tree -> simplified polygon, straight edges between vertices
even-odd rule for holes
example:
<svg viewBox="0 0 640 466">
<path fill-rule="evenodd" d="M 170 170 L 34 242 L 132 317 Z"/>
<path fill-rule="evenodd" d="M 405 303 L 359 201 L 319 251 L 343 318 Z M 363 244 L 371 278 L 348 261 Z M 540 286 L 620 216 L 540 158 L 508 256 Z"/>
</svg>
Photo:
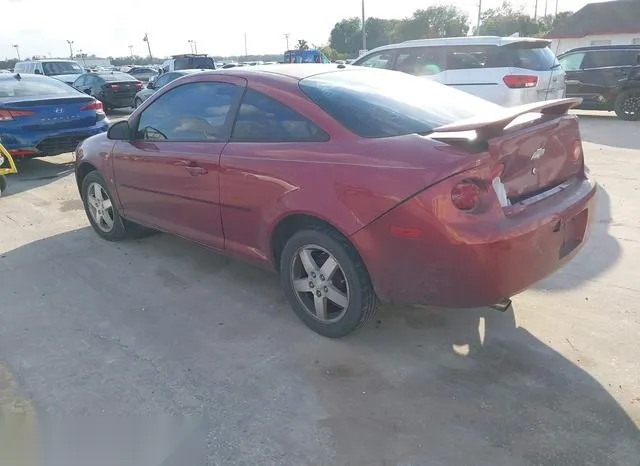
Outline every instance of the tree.
<svg viewBox="0 0 640 466">
<path fill-rule="evenodd" d="M 358 50 L 360 50 L 362 42 L 362 29 L 360 19 L 356 17 L 344 19 L 336 24 L 335 25 L 331 32 L 329 42 L 332 49 L 339 53 L 347 54 L 350 56 L 357 56 Z"/>
<path fill-rule="evenodd" d="M 505 0 L 500 7 L 486 10 L 482 15 L 479 30 L 479 35 L 486 35 L 509 36 L 517 33 L 521 36 L 538 37 L 544 36 L 560 22 L 572 15 L 572 12 L 566 12 L 558 13 L 557 17 L 550 15 L 535 19 L 528 15 L 521 9 L 515 8 L 509 1 Z"/>
<path fill-rule="evenodd" d="M 431 6 L 425 9 L 416 10 L 411 17 L 404 20 L 399 24 L 397 35 L 397 39 L 400 41 L 427 38 L 466 36 L 469 30 L 469 19 L 467 14 L 455 6 Z"/>
<path fill-rule="evenodd" d="M 296 49 L 301 51 L 308 50 L 309 50 L 309 46 L 307 41 L 302 39 L 297 41 Z"/>
<path fill-rule="evenodd" d="M 367 19 L 366 24 L 367 47 L 371 49 L 391 43 L 396 42 L 396 32 L 398 27 L 401 22 L 400 20 L 390 20 L 371 17 Z"/>
</svg>

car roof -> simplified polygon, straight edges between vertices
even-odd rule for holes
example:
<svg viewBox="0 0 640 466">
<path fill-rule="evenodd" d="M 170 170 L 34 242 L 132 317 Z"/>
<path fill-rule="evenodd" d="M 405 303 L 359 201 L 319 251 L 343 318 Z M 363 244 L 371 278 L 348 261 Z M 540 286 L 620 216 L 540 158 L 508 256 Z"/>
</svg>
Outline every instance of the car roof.
<svg viewBox="0 0 640 466">
<path fill-rule="evenodd" d="M 541 38 L 519 37 L 481 36 L 464 36 L 462 37 L 457 37 L 411 40 L 382 46 L 367 52 L 367 55 L 375 51 L 379 51 L 410 47 L 433 46 L 451 46 L 474 45 L 487 45 L 502 46 L 511 44 L 528 42 L 535 43 L 540 43 L 551 44 L 550 40 Z"/>
<path fill-rule="evenodd" d="M 628 45 L 609 45 L 593 46 L 589 46 L 574 48 L 562 53 L 561 55 L 565 55 L 569 53 L 584 51 L 591 51 L 622 50 L 631 50 L 640 52 L 640 45 L 634 44 Z"/>
<path fill-rule="evenodd" d="M 357 67 L 350 67 L 346 65 L 332 64 L 322 64 L 311 63 L 307 64 L 281 64 L 259 65 L 248 67 L 236 67 L 209 71 L 214 74 L 221 74 L 245 77 L 264 75 L 279 76 L 296 80 L 301 80 L 315 75 L 350 69 L 356 69 L 361 70 L 365 68 Z"/>
<path fill-rule="evenodd" d="M 28 60 L 24 60 L 17 63 L 21 63 L 40 62 L 70 62 L 77 63 L 77 61 L 76 60 L 68 59 L 32 59 Z"/>
</svg>

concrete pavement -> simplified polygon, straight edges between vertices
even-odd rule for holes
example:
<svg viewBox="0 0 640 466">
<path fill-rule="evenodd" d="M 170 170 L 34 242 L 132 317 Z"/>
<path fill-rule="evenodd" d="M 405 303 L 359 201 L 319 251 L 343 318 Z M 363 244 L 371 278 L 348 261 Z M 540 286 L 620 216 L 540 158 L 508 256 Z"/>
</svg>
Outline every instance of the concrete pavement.
<svg viewBox="0 0 640 466">
<path fill-rule="evenodd" d="M 582 116 L 581 123 L 588 165 L 601 188 L 597 220 L 587 247 L 568 267 L 515 299 L 512 311 L 502 314 L 486 309 L 462 311 L 415 307 L 386 307 L 375 323 L 346 339 L 331 342 L 308 331 L 288 308 L 275 277 L 166 235 L 114 245 L 100 240 L 88 227 L 66 155 L 24 164 L 0 205 L 0 369 L 0 406 L 20 402 L 37 411 L 40 431 L 53 428 L 40 418 L 67 419 L 78 414 L 89 416 L 95 426 L 108 421 L 127 425 L 126 419 L 199 419 L 183 438 L 193 454 L 164 464 L 315 465 L 617 465 L 640 465 L 640 273 L 640 150 L 638 124 L 601 116 Z M 157 464 L 180 444 L 160 452 L 140 441 L 147 463 L 131 460 L 130 448 L 110 448 L 123 455 L 111 464 Z M 164 439 L 176 437 L 141 426 L 138 431 Z M 42 443 L 52 465 L 60 458 Z M 59 439 L 77 450 L 73 436 Z M 5 392 L 1 380 L 11 380 Z M 201 454 L 194 445 L 207 447 Z"/>
</svg>

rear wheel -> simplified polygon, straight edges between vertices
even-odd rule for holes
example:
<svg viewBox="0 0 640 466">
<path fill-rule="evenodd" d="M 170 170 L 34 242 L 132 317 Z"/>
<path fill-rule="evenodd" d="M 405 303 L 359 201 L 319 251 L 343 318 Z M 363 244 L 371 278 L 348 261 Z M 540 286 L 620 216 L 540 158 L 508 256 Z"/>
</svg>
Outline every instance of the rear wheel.
<svg viewBox="0 0 640 466">
<path fill-rule="evenodd" d="M 300 319 L 315 332 L 328 338 L 339 338 L 347 335 L 363 325 L 375 315 L 377 300 L 370 279 L 363 262 L 348 241 L 340 235 L 328 229 L 308 229 L 296 233 L 286 242 L 281 256 L 280 267 L 281 281 L 289 302 Z"/>
<path fill-rule="evenodd" d="M 621 92 L 617 97 L 614 104 L 614 109 L 616 114 L 620 119 L 630 121 L 636 121 L 640 120 L 640 89 L 630 89 Z"/>
<path fill-rule="evenodd" d="M 2 195 L 6 189 L 7 187 L 7 181 L 5 176 L 4 175 L 0 175 L 0 195 Z"/>
</svg>

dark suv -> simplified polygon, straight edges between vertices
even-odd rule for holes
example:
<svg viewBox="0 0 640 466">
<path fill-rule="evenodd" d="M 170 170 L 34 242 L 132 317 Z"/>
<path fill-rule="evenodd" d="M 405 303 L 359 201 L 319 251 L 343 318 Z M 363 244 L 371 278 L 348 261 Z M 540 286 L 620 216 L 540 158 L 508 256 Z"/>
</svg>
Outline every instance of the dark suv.
<svg viewBox="0 0 640 466">
<path fill-rule="evenodd" d="M 580 97 L 584 99 L 580 109 L 614 111 L 618 117 L 624 120 L 640 120 L 640 45 L 628 45 L 626 46 L 594 46 L 573 49 L 558 56 L 559 61 L 566 72 L 566 91 L 567 97 Z"/>
</svg>

